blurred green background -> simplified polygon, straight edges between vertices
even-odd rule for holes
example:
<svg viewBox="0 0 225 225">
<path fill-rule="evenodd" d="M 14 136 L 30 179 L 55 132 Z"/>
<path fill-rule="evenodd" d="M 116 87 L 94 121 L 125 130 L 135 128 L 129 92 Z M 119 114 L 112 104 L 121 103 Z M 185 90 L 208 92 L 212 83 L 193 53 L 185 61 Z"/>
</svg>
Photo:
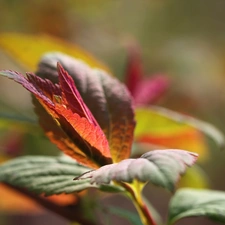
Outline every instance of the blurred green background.
<svg viewBox="0 0 225 225">
<path fill-rule="evenodd" d="M 62 1 L 56 0 L 40 1 L 28 0 L 0 0 L 1 11 L 0 16 L 0 32 L 17 32 L 29 34 L 48 34 L 58 37 L 82 47 L 108 66 L 119 79 L 123 81 L 127 57 L 127 46 L 134 42 L 140 46 L 146 75 L 165 74 L 171 79 L 171 86 L 168 92 L 160 101 L 159 105 L 205 120 L 215 125 L 225 133 L 225 121 L 224 117 L 225 111 L 225 20 L 225 0 L 191 0 L 187 1 L 177 0 L 96 0 L 91 1 L 81 0 L 66 0 Z M 9 105 L 21 112 L 28 114 L 32 113 L 32 106 L 29 94 L 18 85 L 8 80 L 0 78 L 0 97 L 3 109 L 3 103 Z M 200 164 L 210 176 L 211 187 L 225 191 L 224 171 L 225 152 L 220 152 L 211 144 L 209 161 Z M 9 57 L 0 48 L 0 69 L 13 69 L 22 71 L 21 67 Z M 45 138 L 38 146 L 34 146 L 34 149 L 43 149 L 47 142 Z M 165 211 L 166 205 L 153 198 L 157 205 Z M 4 146 L 5 134 L 1 134 L 0 151 Z M 49 154 L 55 153 L 55 148 L 48 143 Z M 27 148 L 34 145 L 26 143 Z M 198 223 L 205 224 L 205 220 Z"/>
</svg>

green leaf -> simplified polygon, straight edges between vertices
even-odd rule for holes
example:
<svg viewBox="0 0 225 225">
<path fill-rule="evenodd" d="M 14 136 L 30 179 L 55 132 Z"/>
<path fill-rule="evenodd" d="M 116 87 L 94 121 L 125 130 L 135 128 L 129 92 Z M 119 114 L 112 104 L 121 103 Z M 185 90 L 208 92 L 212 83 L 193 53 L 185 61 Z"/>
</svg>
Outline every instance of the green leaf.
<svg viewBox="0 0 225 225">
<path fill-rule="evenodd" d="M 0 99 L 0 106 L 1 104 L 0 113 L 0 129 L 4 128 L 8 129 L 7 128 L 11 126 L 15 127 L 15 123 L 16 124 L 16 128 L 22 128 L 27 130 L 28 129 L 38 129 L 38 123 L 36 119 L 32 113 L 32 115 L 25 113 L 27 112 L 20 111 L 15 108 L 8 105 Z"/>
<path fill-rule="evenodd" d="M 1 113 L 0 111 L 0 128 L 9 128 L 7 127 L 12 126 L 18 128 L 18 125 L 21 128 L 28 130 L 29 129 L 36 129 L 40 128 L 36 125 L 38 125 L 35 119 L 32 119 L 22 115 L 10 113 Z"/>
<path fill-rule="evenodd" d="M 81 95 L 83 100 L 92 113 L 104 132 L 109 142 L 111 155 L 113 159 L 113 162 L 118 162 L 130 156 L 130 152 L 133 139 L 133 133 L 135 125 L 134 116 L 131 97 L 126 87 L 116 79 L 106 73 L 106 72 L 99 69 L 92 69 L 82 61 L 74 59 L 66 55 L 58 53 L 51 53 L 44 56 L 39 64 L 38 70 L 36 74 L 42 77 L 47 78 L 54 82 L 58 82 L 58 77 L 56 65 L 58 61 L 67 72 L 71 75 L 75 82 L 76 87 Z"/>
<path fill-rule="evenodd" d="M 185 149 L 189 151 L 193 151 L 199 153 L 200 159 L 205 156 L 207 158 L 207 143 L 205 142 L 203 134 L 213 139 L 220 149 L 224 148 L 225 144 L 225 140 L 224 136 L 221 131 L 212 125 L 208 123 L 202 121 L 161 107 L 152 106 L 147 108 L 137 108 L 135 111 L 136 115 L 136 119 L 138 122 L 135 131 L 135 142 L 149 143 L 155 145 L 162 146 L 168 148 L 172 148 Z"/>
<path fill-rule="evenodd" d="M 129 221 L 131 224 L 136 225 L 142 225 L 142 223 L 138 214 L 135 214 L 135 213 L 128 210 L 122 209 L 124 208 L 116 207 L 111 207 L 113 206 L 106 208 L 108 209 L 110 213 L 123 218 Z"/>
<path fill-rule="evenodd" d="M 219 222 L 225 223 L 225 192 L 220 191 L 206 190 L 200 190 L 194 189 L 187 188 L 178 190 L 171 200 L 169 207 L 169 215 L 168 224 L 170 225 L 183 218 L 188 217 L 192 217 L 203 216 L 213 220 Z"/>
<path fill-rule="evenodd" d="M 81 180 L 92 179 L 89 181 L 93 184 L 106 184 L 112 181 L 122 182 L 126 182 L 131 183 L 135 179 L 139 181 L 144 183 L 149 181 L 154 184 L 158 186 L 165 188 L 173 192 L 175 188 L 175 185 L 179 178 L 185 171 L 187 167 L 193 165 L 197 159 L 197 155 L 193 153 L 181 150 L 156 150 L 144 154 L 140 158 L 136 159 L 127 159 L 120 162 L 121 163 L 107 165 L 100 168 L 96 170 L 90 171 L 74 179 L 77 180 Z"/>
<path fill-rule="evenodd" d="M 0 181 L 7 183 L 11 185 L 21 187 L 40 194 L 50 195 L 64 193 L 71 193 L 76 191 L 80 191 L 90 187 L 98 187 L 95 185 L 91 185 L 88 179 L 79 181 L 73 181 L 74 176 L 78 176 L 83 173 L 90 169 L 79 164 L 72 159 L 66 156 L 57 157 L 39 156 L 26 156 L 22 157 L 19 157 L 13 160 L 9 161 L 5 163 L 0 166 Z"/>
</svg>

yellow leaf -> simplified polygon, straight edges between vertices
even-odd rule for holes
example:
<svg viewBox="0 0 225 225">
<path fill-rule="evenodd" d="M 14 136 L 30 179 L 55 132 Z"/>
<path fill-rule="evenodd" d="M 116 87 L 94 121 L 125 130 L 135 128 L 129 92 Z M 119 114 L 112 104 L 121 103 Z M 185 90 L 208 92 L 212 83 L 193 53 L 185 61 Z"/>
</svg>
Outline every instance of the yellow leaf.
<svg viewBox="0 0 225 225">
<path fill-rule="evenodd" d="M 181 188 L 187 187 L 192 188 L 196 188 L 201 189 L 210 188 L 209 179 L 206 174 L 199 166 L 195 165 L 193 166 L 187 170 L 185 174 L 181 179 L 178 184 L 178 187 Z"/>
<path fill-rule="evenodd" d="M 0 33 L 0 48 L 1 48 L 16 61 L 22 65 L 25 70 L 35 71 L 38 63 L 42 55 L 47 52 L 62 52 L 69 55 L 80 59 L 84 61 L 92 67 L 95 67 L 103 69 L 109 72 L 109 69 L 102 63 L 96 59 L 84 50 L 76 45 L 67 42 L 61 39 L 51 36 L 43 34 L 37 35 L 26 34 L 16 33 Z"/>
<path fill-rule="evenodd" d="M 199 154 L 199 160 L 207 160 L 209 152 L 206 140 L 204 135 L 201 131 L 194 127 L 188 124 L 188 121 L 178 121 L 173 118 L 157 112 L 148 108 L 143 108 L 141 109 L 136 109 L 136 119 L 137 123 L 134 136 L 136 142 L 143 143 L 147 143 L 158 146 L 168 148 L 173 148 L 182 149 L 195 152 Z"/>
</svg>

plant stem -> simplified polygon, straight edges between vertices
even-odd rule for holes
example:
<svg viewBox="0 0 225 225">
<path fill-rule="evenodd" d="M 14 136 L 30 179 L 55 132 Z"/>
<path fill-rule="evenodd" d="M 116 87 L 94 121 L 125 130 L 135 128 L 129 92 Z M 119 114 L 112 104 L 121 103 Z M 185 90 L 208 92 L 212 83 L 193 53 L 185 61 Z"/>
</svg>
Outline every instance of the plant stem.
<svg viewBox="0 0 225 225">
<path fill-rule="evenodd" d="M 141 220 L 144 225 L 156 225 L 156 224 L 151 215 L 148 209 L 142 199 L 133 198 L 134 200 L 133 202 L 140 216 Z"/>
<path fill-rule="evenodd" d="M 141 192 L 143 185 L 138 182 L 139 181 L 134 181 L 134 183 L 132 184 L 124 183 L 120 183 L 128 192 L 129 193 L 128 195 L 131 199 L 137 210 L 143 225 L 157 225 L 152 216 L 150 212 L 142 198 Z"/>
</svg>

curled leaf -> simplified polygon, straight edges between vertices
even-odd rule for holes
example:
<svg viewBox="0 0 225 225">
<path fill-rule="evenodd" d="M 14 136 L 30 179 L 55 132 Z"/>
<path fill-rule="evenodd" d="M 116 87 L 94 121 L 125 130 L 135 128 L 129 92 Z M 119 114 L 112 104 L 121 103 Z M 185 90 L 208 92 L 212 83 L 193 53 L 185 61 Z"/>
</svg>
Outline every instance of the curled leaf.
<svg viewBox="0 0 225 225">
<path fill-rule="evenodd" d="M 121 163 L 107 165 L 100 168 L 96 170 L 87 172 L 80 176 L 75 178 L 75 180 L 81 180 L 90 179 L 91 184 L 107 184 L 112 181 L 125 182 L 131 183 L 135 179 L 139 181 L 144 183 L 149 181 L 155 185 L 160 186 L 174 192 L 175 185 L 179 178 L 185 171 L 187 167 L 193 165 L 197 159 L 197 155 L 191 152 L 180 150 L 155 150 L 150 152 L 146 153 L 139 158 L 135 159 L 127 159 L 120 162 Z"/>
</svg>

